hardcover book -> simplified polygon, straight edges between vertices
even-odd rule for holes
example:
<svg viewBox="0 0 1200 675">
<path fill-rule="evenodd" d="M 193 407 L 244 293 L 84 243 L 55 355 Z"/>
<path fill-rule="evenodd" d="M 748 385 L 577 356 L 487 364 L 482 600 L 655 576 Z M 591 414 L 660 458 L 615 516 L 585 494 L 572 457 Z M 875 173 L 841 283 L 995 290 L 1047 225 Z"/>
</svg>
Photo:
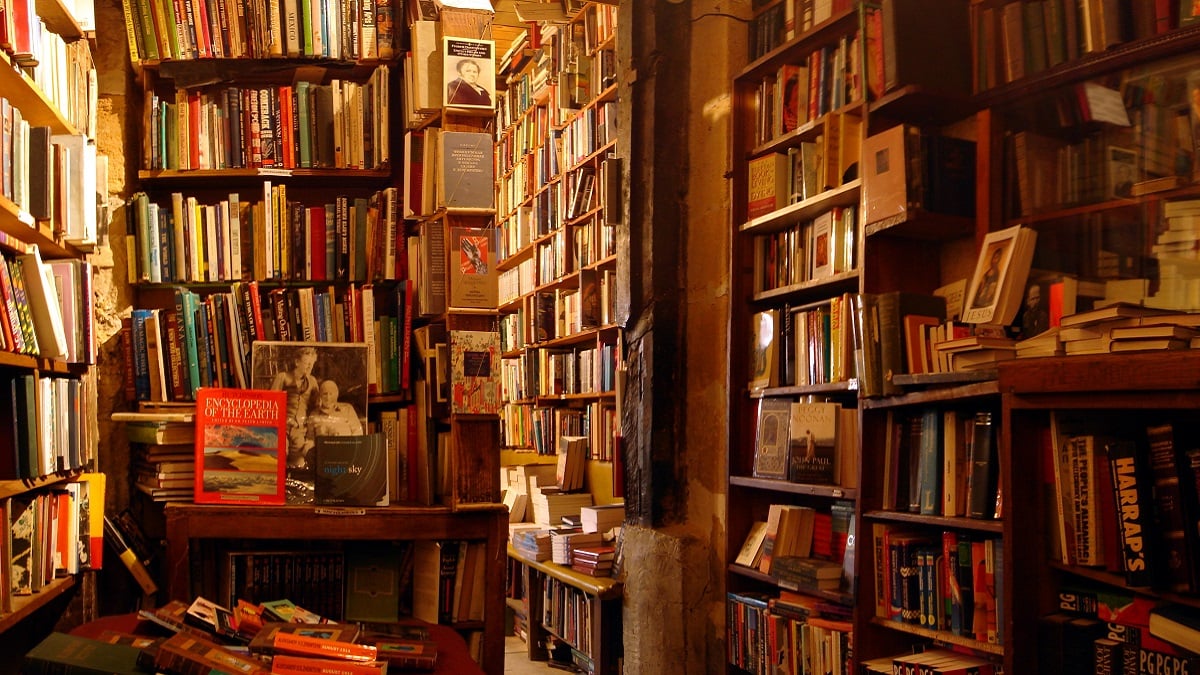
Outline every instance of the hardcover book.
<svg viewBox="0 0 1200 675">
<path fill-rule="evenodd" d="M 450 227 L 449 299 L 451 307 L 493 309 L 498 306 L 498 273 L 496 269 L 496 254 L 495 229 Z"/>
<path fill-rule="evenodd" d="M 491 331 L 450 331 L 450 359 L 451 409 L 452 413 L 490 415 L 499 413 L 501 405 L 499 356 L 500 352 L 499 334 Z"/>
<path fill-rule="evenodd" d="M 788 479 L 793 482 L 831 484 L 835 482 L 835 453 L 839 404 L 828 402 L 806 403 L 792 402 L 790 406 Z"/>
<path fill-rule="evenodd" d="M 439 163 L 438 182 L 439 204 L 449 209 L 474 209 L 489 210 L 494 208 L 495 201 L 493 141 L 490 134 L 477 132 L 443 131 L 438 136 L 441 147 L 437 157 Z"/>
<path fill-rule="evenodd" d="M 784 153 L 771 153 L 753 159 L 748 163 L 747 200 L 747 218 L 751 220 L 770 213 L 781 208 L 788 203 L 790 188 L 789 180 L 790 158 Z"/>
<path fill-rule="evenodd" d="M 494 95 L 495 85 L 495 42 L 491 40 L 474 39 L 462 37 L 443 37 L 442 64 L 443 69 L 444 103 L 447 107 L 493 109 L 495 105 Z M 489 164 L 491 156 L 491 140 L 488 145 Z"/>
<path fill-rule="evenodd" d="M 239 675 L 266 675 L 270 672 L 253 657 L 236 654 L 205 638 L 184 633 L 178 633 L 167 640 L 161 645 L 155 660 L 155 667 L 167 673 L 196 672 L 216 672 L 239 673 Z"/>
<path fill-rule="evenodd" d="M 132 674 L 145 672 L 138 665 L 138 657 L 142 651 L 139 647 L 128 644 L 117 644 L 54 631 L 25 655 L 21 672 L 38 673 L 70 673 L 79 675 L 92 674 Z"/>
<path fill-rule="evenodd" d="M 753 472 L 756 477 L 782 479 L 786 480 L 788 476 L 789 450 L 789 427 L 791 404 L 789 399 L 770 397 L 759 398 L 758 411 L 758 418 Z"/>
<path fill-rule="evenodd" d="M 968 323 L 1006 325 L 1012 323 L 1020 308 L 1032 260 L 1037 233 L 1028 227 L 1014 226 L 1003 230 L 991 232 L 985 237 L 965 302 L 962 320 Z"/>
<path fill-rule="evenodd" d="M 339 624 L 315 624 L 273 621 L 266 621 L 248 644 L 249 652 L 257 654 L 274 654 L 274 643 L 277 633 L 292 633 L 317 638 L 349 642 L 354 642 L 360 633 L 358 625 L 353 623 Z"/>
<path fill-rule="evenodd" d="M 315 440 L 315 503 L 319 505 L 368 506 L 387 506 L 389 502 L 387 488 L 388 468 L 386 442 L 381 432 L 363 435 L 347 436 L 317 436 Z"/>
<path fill-rule="evenodd" d="M 286 392 L 255 389 L 229 389 L 202 387 L 197 392 L 195 503 L 244 503 L 277 504 L 284 503 L 284 470 L 286 459 L 286 416 L 287 396 Z"/>
<path fill-rule="evenodd" d="M 314 450 L 317 436 L 352 436 L 364 434 L 366 427 L 368 384 L 368 348 L 366 343 L 256 341 L 252 345 L 252 368 L 251 387 L 285 392 L 286 502 L 296 504 L 314 503 Z"/>
</svg>

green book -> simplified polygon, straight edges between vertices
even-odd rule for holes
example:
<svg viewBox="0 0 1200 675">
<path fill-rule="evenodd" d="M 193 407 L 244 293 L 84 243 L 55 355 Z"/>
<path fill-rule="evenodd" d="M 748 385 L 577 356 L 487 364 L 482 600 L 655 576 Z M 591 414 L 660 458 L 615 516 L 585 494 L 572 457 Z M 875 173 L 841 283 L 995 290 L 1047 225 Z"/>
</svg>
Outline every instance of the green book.
<svg viewBox="0 0 1200 675">
<path fill-rule="evenodd" d="M 66 675 L 105 674 L 138 674 L 150 672 L 137 667 L 137 659 L 142 650 L 131 645 L 110 643 L 54 631 L 27 654 L 21 672 L 32 673 L 53 673 Z"/>
<path fill-rule="evenodd" d="M 312 168 L 311 132 L 310 95 L 308 82 L 302 81 L 296 84 L 296 103 L 298 110 L 297 136 L 299 149 L 298 164 L 301 168 Z"/>
</svg>

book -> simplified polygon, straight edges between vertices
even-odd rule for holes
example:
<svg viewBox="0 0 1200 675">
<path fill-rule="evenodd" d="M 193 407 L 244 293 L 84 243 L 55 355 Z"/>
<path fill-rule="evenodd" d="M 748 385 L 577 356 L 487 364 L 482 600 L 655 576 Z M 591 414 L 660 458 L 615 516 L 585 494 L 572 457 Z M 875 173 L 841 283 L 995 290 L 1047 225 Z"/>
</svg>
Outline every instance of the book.
<svg viewBox="0 0 1200 675">
<path fill-rule="evenodd" d="M 494 91 L 496 87 L 495 64 L 495 42 L 491 40 L 444 36 L 442 40 L 442 86 L 445 106 L 480 109 L 493 109 L 495 105 Z"/>
<path fill-rule="evenodd" d="M 1149 630 L 1151 634 L 1181 648 L 1194 653 L 1200 652 L 1200 613 L 1194 608 L 1176 604 L 1167 604 L 1151 610 L 1149 618 Z"/>
<path fill-rule="evenodd" d="M 356 542 L 346 548 L 345 569 L 346 584 L 344 618 L 348 621 L 383 623 L 393 623 L 399 621 L 401 608 L 400 594 L 405 587 L 400 575 L 411 561 L 411 549 L 402 544 L 390 545 L 380 545 L 375 542 Z"/>
<path fill-rule="evenodd" d="M 450 364 L 451 411 L 455 413 L 487 415 L 497 414 L 501 407 L 500 384 L 500 341 L 498 332 L 482 331 L 452 330 L 449 335 L 450 349 Z"/>
<path fill-rule="evenodd" d="M 785 153 L 771 153 L 749 160 L 747 167 L 748 174 L 747 189 L 747 218 L 751 220 L 773 212 L 787 204 L 790 191 L 789 177 L 790 161 Z"/>
<path fill-rule="evenodd" d="M 787 399 L 772 397 L 759 398 L 753 472 L 756 477 L 783 479 L 787 479 L 789 464 L 789 425 L 791 417 L 791 403 Z"/>
<path fill-rule="evenodd" d="M 200 503 L 244 503 L 279 504 L 285 502 L 286 426 L 287 393 L 279 390 L 201 388 L 197 392 L 195 502 Z"/>
<path fill-rule="evenodd" d="M 767 525 L 766 521 L 756 521 L 752 526 L 735 559 L 735 563 L 748 567 L 757 568 L 763 552 L 763 547 L 766 535 Z"/>
<path fill-rule="evenodd" d="M 1084 327 L 1115 319 L 1139 317 L 1150 317 L 1171 314 L 1170 310 L 1161 309 L 1121 302 L 1062 316 L 1060 327 L 1065 328 Z"/>
<path fill-rule="evenodd" d="M 1026 227 L 1014 226 L 1003 230 L 991 232 L 985 237 L 964 305 L 963 321 L 969 323 L 1006 325 L 1012 323 L 1020 308 L 1033 254 L 1036 232 Z"/>
<path fill-rule="evenodd" d="M 155 667 L 169 673 L 194 672 L 236 672 L 245 675 L 266 675 L 270 672 L 262 663 L 253 657 L 236 654 L 210 640 L 200 636 L 186 633 L 177 633 L 161 644 L 155 658 Z"/>
<path fill-rule="evenodd" d="M 792 402 L 790 406 L 788 439 L 789 443 L 788 478 L 791 482 L 831 484 L 835 482 L 837 424 L 840 405 L 836 403 L 810 403 Z"/>
<path fill-rule="evenodd" d="M 970 469 L 966 494 L 966 517 L 989 519 L 995 517 L 997 474 L 997 464 L 995 442 L 995 433 L 992 412 L 980 412 L 975 414 L 975 420 L 968 458 Z"/>
<path fill-rule="evenodd" d="M 496 268 L 496 252 L 495 229 L 451 227 L 449 233 L 450 238 L 449 291 L 449 305 L 455 308 L 470 308 L 491 309 L 498 306 L 498 274 Z"/>
<path fill-rule="evenodd" d="M 753 390 L 777 386 L 779 380 L 777 348 L 778 331 L 778 310 L 771 309 L 755 313 L 752 318 L 750 377 L 749 387 Z"/>
<path fill-rule="evenodd" d="M 63 316 L 58 294 L 54 291 L 55 285 L 47 267 L 43 262 L 38 248 L 34 247 L 31 252 L 16 256 L 21 264 L 26 300 L 32 320 L 40 355 L 47 358 L 65 359 L 68 355 L 68 348 Z"/>
<path fill-rule="evenodd" d="M 919 341 L 915 332 L 910 333 L 906 328 L 908 316 L 927 317 L 909 322 L 914 325 L 939 323 L 946 318 L 946 300 L 940 296 L 894 291 L 877 295 L 880 364 L 883 395 L 893 395 L 901 391 L 894 381 L 895 375 L 912 372 L 924 372 L 925 367 L 922 363 L 920 371 L 910 371 L 910 360 L 916 361 L 921 358 Z"/>
<path fill-rule="evenodd" d="M 370 358 L 368 345 L 363 342 L 320 342 L 310 343 L 258 340 L 251 345 L 251 387 L 285 392 L 286 502 L 291 503 L 312 503 L 314 498 L 314 450 L 317 436 L 360 435 L 365 432 Z"/>
<path fill-rule="evenodd" d="M 315 439 L 314 454 L 315 468 L 314 504 L 321 505 L 362 506 L 387 506 L 389 502 L 387 486 L 389 471 L 386 441 L 380 432 L 365 435 L 341 436 L 318 435 Z"/>
<path fill-rule="evenodd" d="M 1152 508 L 1151 485 L 1153 479 L 1147 474 L 1142 453 L 1134 440 L 1113 439 L 1105 443 L 1104 450 L 1109 462 L 1120 522 L 1121 556 L 1127 587 L 1151 587 L 1158 570 L 1157 543 L 1148 536 L 1152 528 Z"/>
<path fill-rule="evenodd" d="M 444 130 L 437 136 L 441 145 L 437 157 L 439 163 L 438 184 L 440 198 L 437 203 L 449 209 L 468 209 L 489 210 L 494 208 L 493 155 L 492 135 L 486 133 Z"/>
<path fill-rule="evenodd" d="M 1146 434 L 1149 449 L 1148 458 L 1149 473 L 1153 478 L 1153 495 L 1160 550 L 1165 572 L 1162 576 L 1166 587 L 1175 592 L 1188 592 L 1196 589 L 1200 582 L 1197 578 L 1195 565 L 1189 564 L 1200 549 L 1200 533 L 1195 526 L 1198 506 L 1195 479 L 1190 475 L 1189 440 L 1170 422 L 1147 425 Z"/>
<path fill-rule="evenodd" d="M 80 675 L 138 674 L 146 672 L 138 665 L 138 658 L 142 651 L 139 647 L 128 644 L 117 644 L 56 631 L 51 633 L 25 654 L 21 669 L 24 673 L 58 673 Z"/>
<path fill-rule="evenodd" d="M 320 673 L 324 675 L 384 675 L 387 671 L 387 663 L 378 660 L 364 661 L 337 661 L 327 658 L 279 654 L 272 658 L 271 667 L 272 675 L 310 675 L 314 673 Z"/>
<path fill-rule="evenodd" d="M 304 635 L 310 637 L 347 642 L 353 642 L 358 639 L 360 632 L 359 624 L 355 623 L 331 624 L 314 624 L 276 621 L 266 621 L 247 645 L 250 653 L 271 655 L 275 653 L 274 641 L 277 634 L 283 632 Z"/>
</svg>

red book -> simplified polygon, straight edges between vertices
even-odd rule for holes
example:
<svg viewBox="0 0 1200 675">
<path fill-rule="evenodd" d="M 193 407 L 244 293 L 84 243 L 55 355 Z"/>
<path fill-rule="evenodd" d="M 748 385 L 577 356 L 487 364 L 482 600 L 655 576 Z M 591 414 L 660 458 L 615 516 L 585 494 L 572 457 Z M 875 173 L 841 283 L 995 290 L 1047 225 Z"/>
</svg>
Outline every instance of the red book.
<svg viewBox="0 0 1200 675">
<path fill-rule="evenodd" d="M 196 458 L 194 503 L 236 503 L 281 504 L 285 502 L 285 489 L 287 393 L 283 391 L 250 389 L 227 389 L 202 387 L 197 390 L 195 449 Z"/>
<path fill-rule="evenodd" d="M 309 279 L 314 280 L 328 280 L 326 260 L 326 213 L 324 207 L 317 206 L 307 209 L 306 215 L 309 220 L 309 266 L 311 273 Z"/>
<path fill-rule="evenodd" d="M 295 129 L 293 125 L 293 91 L 291 86 L 281 86 L 278 91 L 278 97 L 280 109 L 280 128 L 282 153 L 281 164 L 286 168 L 295 168 L 295 146 L 294 139 Z"/>
</svg>

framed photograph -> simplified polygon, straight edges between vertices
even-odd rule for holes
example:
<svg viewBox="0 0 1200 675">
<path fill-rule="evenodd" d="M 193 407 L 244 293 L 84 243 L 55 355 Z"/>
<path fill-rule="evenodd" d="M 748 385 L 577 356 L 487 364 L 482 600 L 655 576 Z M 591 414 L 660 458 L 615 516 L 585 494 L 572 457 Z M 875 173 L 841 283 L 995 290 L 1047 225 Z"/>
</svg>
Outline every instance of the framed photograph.
<svg viewBox="0 0 1200 675">
<path fill-rule="evenodd" d="M 789 429 L 790 399 L 765 397 L 759 400 L 753 473 L 754 477 L 782 479 L 786 481 L 788 474 Z"/>
<path fill-rule="evenodd" d="M 970 323 L 988 323 L 992 322 L 1015 248 L 1016 232 L 1011 232 L 1008 236 L 994 237 L 1002 232 L 990 233 L 985 239 L 964 305 L 963 320 Z"/>
<path fill-rule="evenodd" d="M 286 466 L 287 504 L 311 504 L 314 498 L 314 451 L 317 436 L 358 436 L 366 433 L 368 352 L 366 343 L 335 343 L 256 341 L 252 346 L 252 386 L 257 389 L 276 390 L 286 392 Z"/>
<path fill-rule="evenodd" d="M 459 37 L 443 37 L 443 64 L 444 104 L 449 107 L 495 109 L 495 41 Z"/>
</svg>

